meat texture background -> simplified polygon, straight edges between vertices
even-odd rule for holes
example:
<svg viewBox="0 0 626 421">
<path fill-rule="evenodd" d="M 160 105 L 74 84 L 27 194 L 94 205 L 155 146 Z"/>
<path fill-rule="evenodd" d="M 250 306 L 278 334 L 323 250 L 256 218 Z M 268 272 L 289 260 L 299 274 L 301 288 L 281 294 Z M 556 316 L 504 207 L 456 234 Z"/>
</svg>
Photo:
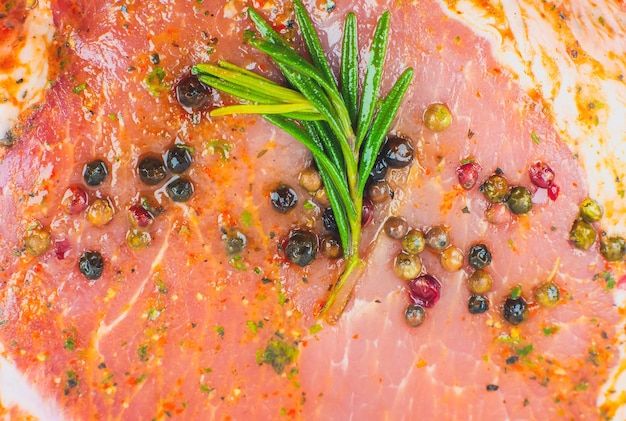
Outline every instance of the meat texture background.
<svg viewBox="0 0 626 421">
<path fill-rule="evenodd" d="M 412 167 L 388 174 L 394 198 L 376 209 L 373 223 L 365 230 L 363 247 L 369 265 L 345 314 L 336 325 L 325 325 L 313 316 L 341 269 L 341 262 L 320 257 L 307 269 L 288 264 L 280 250 L 281 240 L 296 226 L 321 231 L 321 206 L 298 185 L 298 172 L 310 163 L 309 153 L 291 138 L 257 117 L 210 118 L 209 109 L 232 100 L 215 92 L 208 107 L 190 113 L 178 104 L 173 89 L 195 63 L 227 60 L 280 81 L 280 76 L 270 62 L 244 42 L 245 31 L 253 29 L 245 8 L 254 6 L 297 46 L 300 41 L 290 2 L 146 1 L 142 2 L 54 0 L 50 4 L 56 32 L 49 50 L 51 72 L 44 100 L 15 126 L 16 145 L 2 150 L 0 213 L 0 341 L 5 367 L 16 367 L 41 399 L 37 409 L 3 399 L 3 415 L 19 419 L 33 411 L 48 419 L 281 419 L 450 419 L 477 420 L 530 419 L 600 419 L 614 416 L 613 389 L 606 391 L 606 404 L 598 406 L 599 392 L 617 361 L 617 310 L 605 274 L 619 275 L 622 264 L 606 265 L 596 245 L 586 252 L 572 248 L 567 237 L 581 201 L 589 195 L 585 173 L 577 156 L 555 126 L 553 110 L 539 92 L 523 86 L 517 76 L 494 59 L 489 41 L 449 15 L 455 6 L 430 2 L 306 2 L 334 69 L 338 64 L 343 18 L 349 10 L 358 16 L 361 45 L 368 45 L 377 17 L 387 8 L 391 13 L 391 33 L 383 90 L 409 65 L 416 73 L 392 130 L 412 140 L 417 155 Z M 469 265 L 454 274 L 443 270 L 435 253 L 422 253 L 425 270 L 443 282 L 442 297 L 420 328 L 408 328 L 403 317 L 408 301 L 405 283 L 395 276 L 392 263 L 401 246 L 379 231 L 388 214 L 403 216 L 413 228 L 447 224 L 453 244 L 465 251 L 480 241 L 492 249 L 490 311 L 478 316 L 467 312 Z M 482 163 L 481 181 L 500 169 L 512 185 L 531 186 L 527 168 L 538 159 L 552 166 L 561 192 L 555 201 L 537 197 L 532 212 L 497 226 L 486 222 L 487 202 L 477 188 L 467 192 L 458 185 L 455 168 L 469 156 Z M 140 159 L 149 154 L 160 155 L 176 142 L 189 145 L 195 162 L 186 174 L 196 188 L 190 201 L 176 204 L 166 196 L 165 182 L 153 187 L 141 183 L 135 170 Z M 502 319 L 502 303 L 517 285 L 530 302 L 533 288 L 550 277 L 553 269 L 564 300 L 553 310 L 532 306 L 529 319 L 515 328 Z M 109 199 L 117 213 L 106 226 L 92 226 L 84 213 L 69 215 L 61 204 L 69 185 L 86 187 L 90 200 Z M 128 207 L 144 203 L 158 210 L 147 248 L 131 248 L 128 243 Z M 448 130 L 436 134 L 423 127 L 422 114 L 434 101 L 448 104 L 455 120 Z M 267 195 L 281 182 L 295 187 L 300 199 L 296 209 L 285 215 L 273 211 Z M 105 266 L 102 278 L 89 282 L 78 270 L 78 259 L 85 250 L 101 251 Z M 96 157 L 109 163 L 109 176 L 100 187 L 83 186 L 82 167 Z M 52 247 L 40 256 L 25 253 L 24 237 L 38 225 L 51 233 Z M 245 235 L 247 245 L 241 253 L 228 255 L 225 244 L 236 231 Z M 284 364 L 272 366 L 266 356 L 273 346 L 281 349 Z M 545 4 L 546 17 L 563 11 L 557 5 Z M 499 19 L 498 9 L 484 9 Z"/>
</svg>

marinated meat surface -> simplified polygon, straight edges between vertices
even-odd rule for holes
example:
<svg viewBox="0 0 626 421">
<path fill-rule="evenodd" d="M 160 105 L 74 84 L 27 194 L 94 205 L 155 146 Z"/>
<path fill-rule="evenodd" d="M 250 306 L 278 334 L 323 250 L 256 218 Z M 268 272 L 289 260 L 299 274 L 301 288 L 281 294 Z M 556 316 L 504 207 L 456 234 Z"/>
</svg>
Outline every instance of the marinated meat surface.
<svg viewBox="0 0 626 421">
<path fill-rule="evenodd" d="M 55 402 L 59 419 L 307 419 L 582 419 L 609 417 L 615 408 L 597 406 L 599 390 L 617 360 L 616 327 L 619 316 L 602 274 L 607 267 L 596 246 L 582 252 L 569 243 L 569 231 L 589 190 L 576 156 L 559 138 L 548 109 L 536 93 L 523 90 L 493 58 L 486 40 L 447 16 L 436 2 L 306 3 L 334 68 L 338 65 L 343 19 L 348 10 L 357 14 L 362 45 L 367 45 L 378 16 L 387 8 L 391 13 L 391 34 L 383 87 L 385 91 L 405 67 L 412 66 L 416 73 L 392 130 L 410 140 L 416 151 L 412 166 L 388 172 L 393 198 L 375 207 L 373 222 L 365 229 L 362 248 L 369 264 L 346 310 L 335 326 L 314 318 L 343 265 L 320 255 L 304 269 L 286 260 L 283 241 L 295 227 L 323 233 L 321 215 L 325 206 L 298 185 L 299 172 L 312 163 L 309 153 L 298 142 L 258 117 L 209 117 L 209 110 L 234 100 L 211 90 L 209 102 L 196 111 L 183 108 L 174 89 L 196 63 L 227 60 L 278 81 L 281 76 L 268 59 L 245 43 L 246 32 L 253 29 L 245 8 L 254 6 L 289 40 L 301 45 L 291 2 L 92 2 L 61 0 L 51 2 L 56 29 L 51 58 L 55 72 L 42 104 L 16 128 L 16 145 L 4 150 L 0 171 L 0 268 L 0 341 L 3 357 L 22 372 L 46 402 Z M 407 284 L 395 275 L 392 262 L 402 246 L 381 231 L 388 215 L 403 216 L 412 228 L 448 227 L 452 243 L 466 253 L 473 244 L 484 243 L 492 251 L 490 309 L 479 316 L 468 313 L 468 263 L 459 272 L 445 272 L 435 252 L 423 251 L 424 270 L 442 282 L 441 298 L 417 329 L 406 325 Z M 531 188 L 535 201 L 531 213 L 513 216 L 499 226 L 486 221 L 488 203 L 478 185 L 501 170 L 511 184 Z M 137 173 L 144 157 L 162 157 L 176 144 L 183 144 L 194 160 L 182 176 L 167 170 L 164 179 L 148 186 Z M 538 160 L 550 164 L 560 190 L 555 201 L 531 184 L 527 169 Z M 502 318 L 502 304 L 514 289 L 531 303 L 529 319 L 515 327 Z M 447 104 L 454 119 L 448 130 L 436 133 L 424 128 L 423 112 L 432 103 Z M 533 289 L 552 276 L 563 298 L 555 308 L 543 308 L 534 302 Z M 68 188 L 85 190 L 88 204 L 108 203 L 115 213 L 108 222 L 91 208 L 68 208 Z M 285 214 L 275 211 L 269 193 L 282 183 L 292 187 L 299 197 L 296 207 Z M 455 169 L 470 156 L 482 165 L 477 186 L 468 191 L 460 187 Z M 102 277 L 87 280 L 78 263 L 86 251 L 99 251 L 103 260 Z M 85 165 L 99 158 L 109 172 L 100 185 L 87 186 L 83 174 Z M 173 201 L 167 185 L 181 177 L 193 183 L 193 195 L 184 202 Z M 50 246 L 39 255 L 33 251 L 32 235 L 42 231 L 50 234 Z M 137 206 L 150 211 L 155 221 L 137 228 Z M 4 413 L 19 418 L 21 409 L 12 407 Z"/>
</svg>

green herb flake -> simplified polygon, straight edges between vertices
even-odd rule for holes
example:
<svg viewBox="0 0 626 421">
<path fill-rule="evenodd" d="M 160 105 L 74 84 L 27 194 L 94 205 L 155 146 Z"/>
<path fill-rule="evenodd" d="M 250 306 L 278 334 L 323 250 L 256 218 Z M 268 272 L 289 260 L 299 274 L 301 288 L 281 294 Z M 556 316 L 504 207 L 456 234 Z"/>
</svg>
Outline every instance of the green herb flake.
<svg viewBox="0 0 626 421">
<path fill-rule="evenodd" d="M 155 280 L 155 282 L 158 288 L 158 292 L 162 294 L 168 294 L 168 290 L 167 286 L 164 281 L 159 278 Z"/>
<path fill-rule="evenodd" d="M 224 327 L 222 326 L 215 326 L 213 329 L 217 334 L 220 338 L 224 338 Z"/>
<path fill-rule="evenodd" d="M 288 374 L 287 373 L 287 378 L 291 380 L 296 376 L 298 375 L 299 371 L 297 368 L 292 368 Z"/>
<path fill-rule="evenodd" d="M 107 375 L 101 382 L 102 385 L 108 385 L 112 381 L 114 377 L 114 373 L 111 373 Z"/>
<path fill-rule="evenodd" d="M 72 88 L 72 92 L 75 94 L 79 94 L 83 92 L 88 86 L 89 85 L 85 82 L 83 82 L 81 83 L 76 85 Z"/>
<path fill-rule="evenodd" d="M 204 147 L 209 153 L 214 154 L 218 154 L 222 160 L 226 161 L 229 159 L 230 153 L 233 145 L 231 143 L 221 140 L 216 139 L 205 142 Z"/>
<path fill-rule="evenodd" d="M 522 289 L 521 285 L 517 285 L 512 291 L 511 289 L 510 297 L 514 299 L 519 298 L 522 294 Z"/>
<path fill-rule="evenodd" d="M 605 281 L 605 286 L 606 290 L 610 290 L 614 288 L 616 284 L 616 281 L 611 272 L 607 270 L 604 270 L 603 272 L 595 274 L 593 278 L 594 281 L 597 280 L 601 279 Z"/>
<path fill-rule="evenodd" d="M 67 397 L 71 391 L 71 390 L 76 388 L 80 384 L 78 376 L 76 372 L 72 370 L 70 370 L 66 372 L 67 380 L 64 387 L 64 393 Z"/>
<path fill-rule="evenodd" d="M 111 114 L 108 114 L 109 119 L 113 121 L 116 121 L 118 118 L 117 114 L 113 113 L 109 113 Z"/>
<path fill-rule="evenodd" d="M 463 209 L 462 207 L 462 210 L 461 210 L 463 214 L 469 214 L 471 213 L 468 207 L 466 205 Z"/>
<path fill-rule="evenodd" d="M 540 142 L 540 140 L 537 134 L 533 131 L 531 133 L 531 137 L 534 143 L 538 145 Z"/>
<path fill-rule="evenodd" d="M 574 387 L 574 391 L 584 391 L 588 389 L 589 385 L 590 384 L 586 381 L 582 381 Z"/>
<path fill-rule="evenodd" d="M 319 324 L 313 324 L 309 329 L 309 333 L 311 334 L 315 334 L 319 332 L 323 329 L 323 326 Z"/>
<path fill-rule="evenodd" d="M 64 345 L 64 349 L 66 349 L 70 351 L 74 351 L 75 349 L 75 342 L 73 337 L 72 336 L 68 336 L 65 341 Z"/>
<path fill-rule="evenodd" d="M 521 341 L 520 337 L 512 337 L 508 335 L 504 334 L 500 334 L 497 338 L 497 341 L 503 343 L 510 343 L 515 344 L 520 342 Z"/>
<path fill-rule="evenodd" d="M 550 336 L 557 333 L 558 332 L 560 328 L 557 326 L 551 326 L 549 327 L 545 327 L 542 329 L 545 336 Z"/>
<path fill-rule="evenodd" d="M 593 346 L 589 348 L 588 352 L 588 356 L 586 360 L 588 362 L 589 362 L 595 366 L 598 367 L 600 366 L 600 358 L 595 346 Z"/>
<path fill-rule="evenodd" d="M 157 319 L 160 315 L 162 311 L 163 310 L 159 309 L 153 307 L 149 309 L 147 315 L 147 319 L 153 321 Z"/>
<path fill-rule="evenodd" d="M 215 390 L 215 388 L 209 387 L 209 386 L 205 384 L 201 384 L 200 386 L 200 390 L 204 393 L 209 394 Z"/>
<path fill-rule="evenodd" d="M 144 346 L 140 346 L 137 350 L 137 354 L 140 360 L 140 361 L 144 362 L 148 361 L 148 354 L 147 356 L 148 346 L 146 345 L 142 345 Z"/>
<path fill-rule="evenodd" d="M 294 362 L 297 357 L 299 352 L 297 347 L 294 345 L 285 341 L 276 339 L 270 341 L 263 352 L 262 357 L 263 363 L 269 364 L 277 374 L 282 374 L 284 370 L 285 366 Z"/>
<path fill-rule="evenodd" d="M 305 210 L 312 210 L 316 208 L 317 206 L 310 200 L 308 200 L 304 202 L 303 206 Z"/>
<path fill-rule="evenodd" d="M 519 347 L 516 351 L 517 355 L 522 356 L 526 356 L 530 354 L 533 350 L 534 348 L 532 344 L 530 344 L 524 347 L 520 348 Z"/>
<path fill-rule="evenodd" d="M 247 321 L 246 325 L 252 334 L 256 334 L 258 332 L 259 328 L 262 328 L 263 326 L 263 321 L 259 321 L 258 323 L 253 321 Z"/>
<path fill-rule="evenodd" d="M 284 306 L 284 305 L 287 301 L 286 295 L 281 291 L 279 293 L 278 301 L 279 305 Z"/>
<path fill-rule="evenodd" d="M 525 398 L 523 402 L 523 406 L 526 407 L 531 404 L 530 403 L 530 402 L 528 398 Z"/>
<path fill-rule="evenodd" d="M 241 217 L 241 223 L 246 227 L 251 227 L 253 224 L 253 220 L 252 215 L 249 211 L 245 210 L 244 210 Z"/>
<path fill-rule="evenodd" d="M 257 156 L 255 157 L 260 158 L 265 155 L 268 151 L 267 149 L 262 149 L 257 155 Z"/>
<path fill-rule="evenodd" d="M 154 96 L 159 96 L 160 92 L 169 90 L 169 88 L 164 82 L 166 75 L 165 71 L 161 66 L 157 66 L 148 74 L 145 80 L 145 84 L 150 93 Z"/>
<path fill-rule="evenodd" d="M 229 260 L 229 262 L 234 269 L 240 271 L 246 271 L 247 269 L 246 264 L 244 258 L 240 255 L 239 254 L 232 256 Z"/>
</svg>

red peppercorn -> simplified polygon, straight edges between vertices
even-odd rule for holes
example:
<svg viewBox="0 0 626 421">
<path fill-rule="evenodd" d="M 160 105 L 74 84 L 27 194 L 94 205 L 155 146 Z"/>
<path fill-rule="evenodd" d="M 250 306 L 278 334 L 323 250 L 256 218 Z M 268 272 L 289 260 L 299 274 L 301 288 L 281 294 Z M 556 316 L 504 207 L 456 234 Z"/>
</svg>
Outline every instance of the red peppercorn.
<svg viewBox="0 0 626 421">
<path fill-rule="evenodd" d="M 54 252 L 57 259 L 62 260 L 68 257 L 71 250 L 71 246 L 69 240 L 66 238 L 62 239 L 58 239 L 54 241 Z"/>
<path fill-rule="evenodd" d="M 477 161 L 473 160 L 468 160 L 461 163 L 461 166 L 457 167 L 456 172 L 459 182 L 464 189 L 469 190 L 475 186 L 478 181 L 478 177 L 479 173 L 482 169 L 481 165 Z"/>
<path fill-rule="evenodd" d="M 128 217 L 130 222 L 133 227 L 138 228 L 146 228 L 152 224 L 154 220 L 154 216 L 145 208 L 139 205 L 131 205 L 128 210 Z"/>
<path fill-rule="evenodd" d="M 83 188 L 76 186 L 69 186 L 65 192 L 62 198 L 61 203 L 64 209 L 67 213 L 72 215 L 77 214 L 83 211 L 87 208 L 88 204 L 88 199 L 87 194 Z"/>
<path fill-rule="evenodd" d="M 537 186 L 543 188 L 548 188 L 552 183 L 554 179 L 555 174 L 551 167 L 544 162 L 538 161 L 529 167 L 529 175 L 532 183 Z"/>
<path fill-rule="evenodd" d="M 428 308 L 433 307 L 440 298 L 441 284 L 436 278 L 431 275 L 425 274 L 427 275 L 422 275 L 410 281 L 408 285 L 409 291 L 409 298 L 411 303 Z"/>
<path fill-rule="evenodd" d="M 555 201 L 558 197 L 560 191 L 560 187 L 557 184 L 553 183 L 548 187 L 548 196 L 551 200 Z"/>
</svg>

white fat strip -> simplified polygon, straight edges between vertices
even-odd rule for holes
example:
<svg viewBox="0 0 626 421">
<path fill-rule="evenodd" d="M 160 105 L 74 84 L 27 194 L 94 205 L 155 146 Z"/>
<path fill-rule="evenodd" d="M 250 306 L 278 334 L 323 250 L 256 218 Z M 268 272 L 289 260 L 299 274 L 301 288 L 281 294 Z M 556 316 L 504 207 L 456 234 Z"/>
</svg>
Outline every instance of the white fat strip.
<svg viewBox="0 0 626 421">
<path fill-rule="evenodd" d="M 16 407 L 34 417 L 41 420 L 52 421 L 63 421 L 67 420 L 54 400 L 44 399 L 38 390 L 34 387 L 33 382 L 25 377 L 12 362 L 0 356 L 0 400 L 3 406 L 10 409 Z"/>
<path fill-rule="evenodd" d="M 16 61 L 17 65 L 9 73 L 0 73 L 0 139 L 4 138 L 17 122 L 20 114 L 31 106 L 41 101 L 48 79 L 49 68 L 48 63 L 48 48 L 54 33 L 54 26 L 49 1 L 41 0 L 35 8 L 28 13 L 24 26 L 27 35 L 21 49 L 15 52 Z M 19 80 L 19 89 L 14 88 Z"/>
<path fill-rule="evenodd" d="M 134 306 L 149 280 L 150 280 L 156 269 L 161 262 L 168 248 L 168 244 L 169 234 L 165 239 L 159 251 L 151 265 L 150 270 L 137 289 L 125 308 L 111 324 L 105 324 L 102 320 L 96 334 L 95 343 L 95 348 L 98 349 L 99 342 L 107 335 L 122 321 L 126 318 L 131 308 Z"/>
</svg>

